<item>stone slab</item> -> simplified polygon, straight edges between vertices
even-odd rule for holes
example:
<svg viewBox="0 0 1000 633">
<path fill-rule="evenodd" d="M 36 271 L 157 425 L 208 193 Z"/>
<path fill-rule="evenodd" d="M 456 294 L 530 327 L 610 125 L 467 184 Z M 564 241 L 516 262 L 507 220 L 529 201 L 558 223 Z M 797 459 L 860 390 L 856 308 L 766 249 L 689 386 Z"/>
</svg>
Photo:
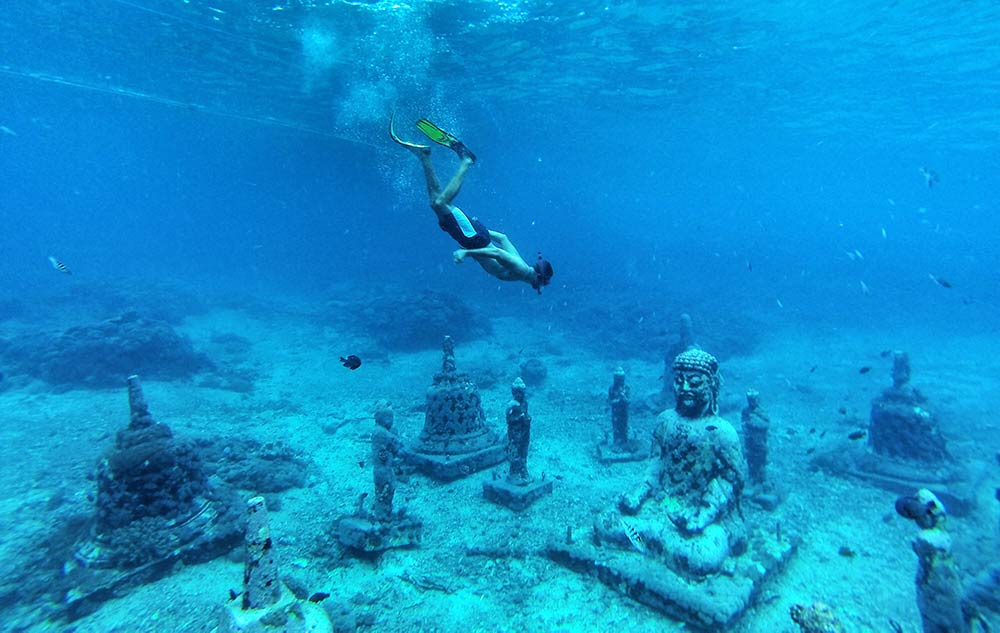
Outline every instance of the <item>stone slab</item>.
<svg viewBox="0 0 1000 633">
<path fill-rule="evenodd" d="M 420 544 L 422 532 L 422 523 L 412 518 L 403 518 L 388 522 L 374 522 L 367 518 L 352 516 L 340 519 L 338 525 L 338 539 L 346 547 L 368 553 L 380 552 L 388 549 L 414 547 Z"/>
<path fill-rule="evenodd" d="M 553 489 L 553 484 L 552 480 L 536 481 L 522 486 L 509 483 L 505 480 L 489 480 L 483 482 L 483 492 L 486 499 L 490 501 L 507 507 L 515 511 L 522 511 L 540 498 L 551 493 Z"/>
<path fill-rule="evenodd" d="M 433 478 L 446 481 L 461 478 L 482 470 L 495 466 L 506 459 L 505 448 L 501 443 L 478 451 L 460 454 L 444 455 L 407 451 L 405 455 L 406 461 L 425 474 Z"/>
<path fill-rule="evenodd" d="M 618 449 L 609 444 L 602 444 L 598 445 L 597 450 L 598 460 L 602 463 L 606 464 L 627 462 L 642 461 L 648 458 L 649 452 L 647 447 L 637 440 L 631 440 L 627 445 L 624 450 Z"/>
<path fill-rule="evenodd" d="M 754 603 L 764 584 L 781 570 L 794 552 L 797 544 L 793 539 L 775 540 L 774 536 L 762 536 L 758 534 L 751 541 L 747 552 L 734 559 L 729 571 L 694 580 L 676 574 L 661 562 L 637 552 L 580 543 L 575 544 L 553 543 L 547 546 L 546 553 L 550 559 L 572 570 L 592 576 L 622 594 L 697 630 L 708 631 L 722 631 L 733 625 Z"/>
</svg>

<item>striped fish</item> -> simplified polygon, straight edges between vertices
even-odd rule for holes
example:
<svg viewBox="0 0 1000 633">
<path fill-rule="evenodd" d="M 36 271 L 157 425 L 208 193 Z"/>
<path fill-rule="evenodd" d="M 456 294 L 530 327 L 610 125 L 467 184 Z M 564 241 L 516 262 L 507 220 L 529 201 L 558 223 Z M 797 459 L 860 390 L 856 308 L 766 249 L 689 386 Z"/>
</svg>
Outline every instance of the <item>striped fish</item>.
<svg viewBox="0 0 1000 633">
<path fill-rule="evenodd" d="M 49 255 L 48 259 L 55 270 L 65 274 L 71 275 L 72 273 L 70 269 L 63 263 L 54 257 Z"/>
<path fill-rule="evenodd" d="M 620 522 L 621 526 L 632 545 L 638 552 L 644 555 L 647 554 L 647 549 L 640 533 L 636 530 L 634 526 L 627 522 L 624 517 L 620 517 Z"/>
</svg>

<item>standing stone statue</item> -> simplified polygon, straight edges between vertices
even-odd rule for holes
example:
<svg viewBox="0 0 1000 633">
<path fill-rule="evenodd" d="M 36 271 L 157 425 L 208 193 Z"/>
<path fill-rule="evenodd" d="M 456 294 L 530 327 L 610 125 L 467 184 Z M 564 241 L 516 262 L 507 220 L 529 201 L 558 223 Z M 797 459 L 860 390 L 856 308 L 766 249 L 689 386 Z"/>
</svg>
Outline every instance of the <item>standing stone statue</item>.
<svg viewBox="0 0 1000 633">
<path fill-rule="evenodd" d="M 247 500 L 247 516 L 245 538 L 245 569 L 242 593 L 233 595 L 227 606 L 220 611 L 218 633 L 333 633 L 332 624 L 324 609 L 319 605 L 309 601 L 297 599 L 281 580 L 274 539 L 271 534 L 268 512 L 264 497 L 258 496 Z"/>
<path fill-rule="evenodd" d="M 387 401 L 381 400 L 376 405 L 374 417 L 376 424 L 371 436 L 371 461 L 373 468 L 374 498 L 371 512 L 366 512 L 360 502 L 356 514 L 340 518 L 337 527 L 337 534 L 341 543 L 348 548 L 369 553 L 389 549 L 415 546 L 419 544 L 422 536 L 422 522 L 407 515 L 405 509 L 393 509 L 393 502 L 396 486 L 396 462 L 403 450 L 402 443 L 392 429 L 395 414 Z"/>
<path fill-rule="evenodd" d="M 922 628 L 925 633 L 950 633 L 973 630 L 963 610 L 963 590 L 960 573 L 951 554 L 952 538 L 945 528 L 946 510 L 940 500 L 929 490 L 921 489 L 914 495 L 899 497 L 895 505 L 898 514 L 915 522 L 922 529 L 912 540 L 911 545 L 918 558 L 918 567 L 916 577 L 916 588 L 918 608 L 921 614 Z"/>
<path fill-rule="evenodd" d="M 525 390 L 526 386 L 521 378 L 517 378 L 512 385 L 512 399 L 509 403 L 506 410 L 507 430 L 507 454 L 509 466 L 506 480 L 492 480 L 483 483 L 484 496 L 489 500 L 517 511 L 525 509 L 536 500 L 552 491 L 552 480 L 536 481 L 528 474 L 527 459 L 530 441 L 531 417 L 529 413 Z"/>
<path fill-rule="evenodd" d="M 435 375 L 433 385 L 428 391 L 424 426 L 416 446 L 406 453 L 406 460 L 431 477 L 448 480 L 458 478 L 497 464 L 503 460 L 504 448 L 495 433 L 488 427 L 478 390 L 467 374 L 457 371 L 454 352 L 454 345 L 450 336 L 446 336 L 443 345 L 442 371 Z"/>
<path fill-rule="evenodd" d="M 781 498 L 776 492 L 773 483 L 767 477 L 766 471 L 768 459 L 768 432 L 771 419 L 760 403 L 760 394 L 754 389 L 748 389 L 746 393 L 747 405 L 741 412 L 745 453 L 748 467 L 748 484 L 746 492 L 747 497 L 768 510 L 774 510 L 780 502 Z"/>
<path fill-rule="evenodd" d="M 372 433 L 371 459 L 375 492 L 373 503 L 372 514 L 377 521 L 388 521 L 393 515 L 392 505 L 396 486 L 395 463 L 402 451 L 402 445 L 398 437 L 392 430 L 394 419 L 394 412 L 387 402 L 383 400 L 376 405 L 375 418 L 376 426 Z"/>
<path fill-rule="evenodd" d="M 721 380 L 717 358 L 695 347 L 679 354 L 671 365 L 675 407 L 660 414 L 653 438 L 649 468 L 642 483 L 618 497 L 615 507 L 595 517 L 590 535 L 572 532 L 548 544 L 547 556 L 572 569 L 595 576 L 614 589 L 700 629 L 723 630 L 751 605 L 762 584 L 792 555 L 797 538 L 781 538 L 759 529 L 750 542 L 740 506 L 747 473 L 737 430 L 717 413 Z"/>
<path fill-rule="evenodd" d="M 645 459 L 648 454 L 639 441 L 629 436 L 629 417 L 630 389 L 625 382 L 625 370 L 620 367 L 614 371 L 612 384 L 609 389 L 608 400 L 611 410 L 612 432 L 612 442 L 610 446 L 606 441 L 598 445 L 598 459 L 603 463 L 610 463 L 628 461 L 639 461 Z"/>
</svg>

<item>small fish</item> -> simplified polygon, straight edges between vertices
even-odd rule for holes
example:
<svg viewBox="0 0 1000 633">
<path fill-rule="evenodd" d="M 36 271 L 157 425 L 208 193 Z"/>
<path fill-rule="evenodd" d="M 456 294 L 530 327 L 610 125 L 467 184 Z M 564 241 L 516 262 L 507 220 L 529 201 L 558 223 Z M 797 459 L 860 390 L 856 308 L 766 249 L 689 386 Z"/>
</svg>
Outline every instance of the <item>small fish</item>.
<svg viewBox="0 0 1000 633">
<path fill-rule="evenodd" d="M 813 454 L 815 451 L 816 450 L 815 447 L 810 447 L 812 448 L 807 449 L 806 454 L 809 455 Z"/>
<path fill-rule="evenodd" d="M 317 603 L 321 602 L 330 596 L 330 594 L 325 592 L 316 592 L 309 596 L 308 601 L 310 602 Z"/>
<path fill-rule="evenodd" d="M 783 308 L 784 306 L 780 299 L 776 299 L 776 303 L 779 308 Z"/>
<path fill-rule="evenodd" d="M 838 411 L 841 415 L 846 415 L 847 411 L 845 407 L 840 407 L 839 406 Z"/>
<path fill-rule="evenodd" d="M 751 262 L 748 260 L 746 260 L 746 266 L 748 271 L 751 272 L 753 271 L 753 267 Z"/>
<path fill-rule="evenodd" d="M 935 283 L 940 286 L 947 289 L 953 288 L 952 283 L 945 279 L 932 274 L 928 274 L 929 278 Z"/>
<path fill-rule="evenodd" d="M 707 431 L 713 431 L 717 430 L 718 427 L 715 425 L 709 425 L 705 427 Z"/>
<path fill-rule="evenodd" d="M 870 372 L 872 368 L 869 366 L 862 366 L 858 371 L 859 374 L 866 374 Z"/>
<path fill-rule="evenodd" d="M 870 296 L 871 292 L 870 289 L 866 283 L 862 280 L 860 282 L 860 287 L 863 295 L 866 296 Z"/>
<path fill-rule="evenodd" d="M 893 353 L 891 349 L 885 349 L 880 352 L 880 357 L 882 358 L 886 358 L 890 357 Z"/>
<path fill-rule="evenodd" d="M 816 428 L 815 427 L 811 427 L 808 432 L 809 434 L 813 434 L 816 432 Z"/>
<path fill-rule="evenodd" d="M 881 236 L 884 238 L 882 239 L 887 239 L 887 231 L 885 227 L 882 227 L 881 230 Z"/>
<path fill-rule="evenodd" d="M 626 535 L 633 546 L 638 552 L 645 555 L 647 551 L 646 547 L 641 535 L 631 524 L 626 521 L 624 517 L 620 517 L 620 523 Z"/>
<path fill-rule="evenodd" d="M 233 601 L 237 599 L 242 593 L 243 592 L 237 592 L 230 588 L 229 591 L 229 597 L 230 601 Z"/>
<path fill-rule="evenodd" d="M 856 250 L 855 248 L 854 253 L 858 260 L 864 260 L 864 257 L 862 253 L 857 249 Z"/>
<path fill-rule="evenodd" d="M 349 355 L 347 358 L 340 357 L 340 361 L 344 366 L 353 371 L 357 369 L 361 366 L 362 362 L 358 356 L 354 355 Z"/>
<path fill-rule="evenodd" d="M 849 440 L 860 440 L 866 436 L 866 430 L 857 430 L 852 432 L 847 436 Z"/>
<path fill-rule="evenodd" d="M 0 134 L 4 134 L 17 137 L 17 135 L 15 131 L 8 127 L 3 125 L 0 125 Z"/>
<path fill-rule="evenodd" d="M 815 365 L 810 368 L 809 373 L 814 373 L 818 367 L 819 366 Z"/>
<path fill-rule="evenodd" d="M 928 188 L 933 188 L 934 185 L 940 181 L 939 177 L 935 171 L 924 167 L 920 167 L 919 171 L 924 178 L 926 184 Z"/>
<path fill-rule="evenodd" d="M 53 268 L 58 271 L 65 274 L 71 275 L 72 273 L 70 269 L 62 262 L 52 256 L 49 256 L 48 259 Z"/>
</svg>

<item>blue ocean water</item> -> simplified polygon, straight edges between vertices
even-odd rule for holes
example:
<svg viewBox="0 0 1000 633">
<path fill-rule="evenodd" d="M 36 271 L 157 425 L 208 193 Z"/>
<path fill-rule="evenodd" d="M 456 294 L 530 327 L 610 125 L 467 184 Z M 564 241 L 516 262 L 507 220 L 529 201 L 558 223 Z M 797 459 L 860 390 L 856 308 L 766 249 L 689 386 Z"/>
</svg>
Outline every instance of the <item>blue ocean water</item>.
<svg viewBox="0 0 1000 633">
<path fill-rule="evenodd" d="M 690 310 L 737 357 L 773 332 L 865 332 L 863 345 L 779 362 L 807 367 L 843 362 L 852 375 L 885 348 L 901 345 L 936 368 L 935 380 L 969 381 L 958 401 L 994 391 L 989 375 L 961 366 L 933 352 L 952 344 L 993 357 L 998 307 L 1000 140 L 1000 4 L 973 0 L 945 7 L 930 1 L 759 2 L 525 1 L 25 0 L 0 8 L 0 339 L 0 386 L 12 411 L 32 397 L 73 389 L 106 389 L 113 404 L 122 396 L 95 374 L 61 383 L 55 370 L 33 374 L 10 342 L 118 318 L 132 308 L 175 324 L 211 358 L 226 342 L 200 343 L 226 329 L 253 340 L 252 327 L 182 320 L 220 310 L 310 316 L 313 338 L 327 326 L 337 333 L 315 340 L 331 357 L 304 370 L 276 355 L 272 366 L 321 376 L 354 346 L 392 359 L 398 346 L 337 329 L 392 309 L 398 293 L 430 291 L 461 299 L 482 319 L 510 319 L 514 326 L 494 323 L 496 354 L 520 355 L 555 330 L 594 344 L 561 343 L 563 358 L 589 354 L 604 363 L 645 362 L 651 391 L 679 313 Z M 539 296 L 524 283 L 498 283 L 471 264 L 453 265 L 454 240 L 435 226 L 417 161 L 388 139 L 389 114 L 396 112 L 398 134 L 416 143 L 424 139 L 413 123 L 425 116 L 462 139 L 478 155 L 456 204 L 511 238 L 530 265 L 539 251 L 554 264 L 555 277 Z M 121 413 L 93 443 L 67 490 L 83 490 L 83 475 L 127 418 Z M 968 455 L 988 460 L 1000 444 L 994 426 L 966 420 L 980 445 Z M 166 387 L 154 387 L 177 419 L 197 408 Z M 378 389 L 365 387 L 340 416 L 367 415 Z M 580 377 L 569 375 L 543 408 L 579 396 Z M 432 147 L 440 178 L 447 179 L 457 163 L 444 147 Z M 411 375 L 417 407 L 436 367 Z M 492 399 L 505 403 L 509 375 L 498 369 Z M 854 402 L 862 419 L 876 387 L 867 387 Z M 70 267 L 72 276 L 52 270 L 50 255 Z M 397 630 L 383 617 L 372 630 Z M 51 472 L 51 465 L 39 460 L 31 472 Z M 830 377 L 830 392 L 851 390 Z M 581 622 L 562 630 L 598 630 Z M 368 296 L 389 297 L 369 307 Z"/>
</svg>

